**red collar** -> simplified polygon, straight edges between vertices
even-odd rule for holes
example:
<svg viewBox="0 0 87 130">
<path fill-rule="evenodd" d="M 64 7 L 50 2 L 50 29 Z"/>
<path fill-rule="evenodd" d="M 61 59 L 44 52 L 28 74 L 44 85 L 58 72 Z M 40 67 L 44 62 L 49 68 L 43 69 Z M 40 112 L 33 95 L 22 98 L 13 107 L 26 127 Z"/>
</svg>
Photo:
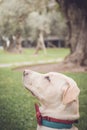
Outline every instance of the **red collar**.
<svg viewBox="0 0 87 130">
<path fill-rule="evenodd" d="M 51 122 L 55 122 L 60 123 L 69 124 L 78 123 L 78 120 L 65 120 L 57 119 L 52 117 L 44 116 L 42 118 L 42 116 L 40 112 L 39 107 L 36 103 L 35 105 L 36 115 L 37 121 L 39 125 L 42 125 L 42 120 L 44 119 Z"/>
</svg>

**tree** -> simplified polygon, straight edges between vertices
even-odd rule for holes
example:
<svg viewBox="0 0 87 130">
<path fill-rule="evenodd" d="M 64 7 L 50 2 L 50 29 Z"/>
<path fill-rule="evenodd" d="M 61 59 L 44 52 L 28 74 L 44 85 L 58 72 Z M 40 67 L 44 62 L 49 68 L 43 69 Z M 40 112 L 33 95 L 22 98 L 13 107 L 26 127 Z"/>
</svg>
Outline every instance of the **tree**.
<svg viewBox="0 0 87 130">
<path fill-rule="evenodd" d="M 63 36 L 65 28 L 65 22 L 63 22 L 64 20 L 60 12 L 57 12 L 58 4 L 55 4 L 54 0 L 34 0 L 36 1 L 28 0 L 20 0 L 22 1 L 15 0 L 11 0 L 9 4 L 9 0 L 1 0 L 0 3 L 0 35 L 5 37 L 4 38 L 4 40 L 2 37 L 3 45 L 4 45 L 4 49 L 11 52 L 13 51 L 14 52 L 16 51 L 17 53 L 17 48 L 19 53 L 21 52 L 18 50 L 21 50 L 21 41 L 19 46 L 18 45 L 19 42 L 16 41 L 20 41 L 22 40 L 18 40 L 23 38 L 20 38 L 22 37 L 27 37 L 32 39 L 32 41 L 36 40 L 38 45 L 39 44 L 42 42 L 42 47 L 39 48 L 43 48 L 44 51 L 45 49 L 44 42 L 41 41 L 44 41 L 44 33 L 46 37 L 47 35 L 48 34 L 53 35 L 57 35 L 58 37 Z M 9 46 L 5 46 L 7 45 L 7 42 L 6 42 L 9 38 L 10 42 L 9 40 Z M 19 34 L 20 32 L 20 37 L 19 39 Z M 15 35 L 15 39 L 13 38 Z M 38 48 L 38 46 L 36 47 Z M 40 49 L 36 49 L 38 50 Z M 45 50 L 44 52 L 46 52 Z"/>
<path fill-rule="evenodd" d="M 60 8 L 64 15 L 66 19 L 68 28 L 69 35 L 68 36 L 68 41 L 67 41 L 70 47 L 70 51 L 71 51 L 70 55 L 66 57 L 65 62 L 70 62 L 74 64 L 85 65 L 87 65 L 87 0 L 56 0 L 57 2 L 60 6 Z"/>
<path fill-rule="evenodd" d="M 46 50 L 44 42 L 44 34 L 46 34 L 50 33 L 50 21 L 48 17 L 47 19 L 47 14 L 42 13 L 44 14 L 39 14 L 39 12 L 34 12 L 30 13 L 30 14 L 27 20 L 27 24 L 30 29 L 30 38 L 31 36 L 33 40 L 36 40 L 36 49 L 35 54 L 39 54 L 38 53 L 40 49 L 44 50 L 44 54 L 46 54 Z"/>
<path fill-rule="evenodd" d="M 19 47 L 19 42 L 20 40 L 19 39 L 21 39 L 21 35 L 23 36 L 27 35 L 27 36 L 32 33 L 33 27 L 32 27 L 31 31 L 28 25 L 30 21 L 27 22 L 27 20 L 29 16 L 32 12 L 39 12 L 40 14 L 46 10 L 46 7 L 48 0 L 41 1 L 39 0 L 34 1 L 30 0 L 20 0 L 22 1 L 15 0 L 11 0 L 9 4 L 9 0 L 1 0 L 0 3 L 0 32 L 1 35 L 4 36 L 4 39 L 2 38 L 4 49 L 10 51 L 10 52 L 15 51 L 17 52 L 17 48 L 19 52 L 20 49 L 21 51 L 21 42 Z M 7 36 L 10 41 L 9 42 L 9 48 L 7 45 Z M 15 42 L 13 39 L 13 35 L 15 35 Z M 20 36 L 20 38 L 19 37 L 19 33 L 21 33 Z M 40 22 L 38 23 L 37 21 L 38 25 Z M 39 20 L 41 20 L 40 18 Z M 21 31 L 18 31 L 19 30 Z"/>
<path fill-rule="evenodd" d="M 39 32 L 37 40 L 37 44 L 35 52 L 35 54 L 38 54 L 39 50 L 43 50 L 45 55 L 47 52 L 46 53 L 46 49 L 44 41 L 44 30 L 39 29 Z"/>
<path fill-rule="evenodd" d="M 14 52 L 18 53 L 22 52 L 21 44 L 21 40 L 18 39 L 21 39 L 22 35 L 21 37 L 22 33 L 23 35 L 24 29 L 25 20 L 30 10 L 29 9 L 29 5 L 25 4 L 25 1 L 23 0 L 21 0 L 21 2 L 17 0 L 11 0 L 9 4 L 9 0 L 2 0 L 2 3 L 0 5 L 0 20 L 1 18 L 0 23 L 0 34 L 2 37 L 2 41 L 4 49 L 10 52 Z M 9 47 L 7 44 L 8 40 L 9 42 Z M 14 36 L 15 34 L 15 39 L 13 38 Z M 20 32 L 20 37 L 19 35 Z"/>
</svg>

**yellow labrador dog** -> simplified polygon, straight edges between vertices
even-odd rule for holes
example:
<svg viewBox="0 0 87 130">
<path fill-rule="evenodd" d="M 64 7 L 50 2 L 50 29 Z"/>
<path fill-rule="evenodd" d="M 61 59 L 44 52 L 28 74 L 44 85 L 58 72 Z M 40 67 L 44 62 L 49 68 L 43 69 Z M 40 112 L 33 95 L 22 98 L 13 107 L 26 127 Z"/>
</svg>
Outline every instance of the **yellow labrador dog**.
<svg viewBox="0 0 87 130">
<path fill-rule="evenodd" d="M 23 81 L 25 88 L 27 88 L 39 101 L 41 105 L 39 108 L 37 104 L 35 105 L 36 111 L 36 115 L 38 124 L 37 126 L 37 130 L 74 130 L 78 130 L 73 124 L 76 122 L 79 117 L 79 103 L 78 98 L 80 91 L 75 81 L 72 79 L 60 73 L 52 72 L 50 72 L 46 74 L 42 74 L 29 70 L 25 70 L 23 74 Z"/>
</svg>

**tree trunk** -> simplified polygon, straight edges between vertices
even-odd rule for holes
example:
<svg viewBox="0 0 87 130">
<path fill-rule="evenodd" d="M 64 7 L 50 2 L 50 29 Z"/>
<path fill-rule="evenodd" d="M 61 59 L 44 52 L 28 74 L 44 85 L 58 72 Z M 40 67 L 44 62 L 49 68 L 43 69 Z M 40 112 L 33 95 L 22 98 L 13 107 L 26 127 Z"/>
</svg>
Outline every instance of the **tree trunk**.
<svg viewBox="0 0 87 130">
<path fill-rule="evenodd" d="M 12 53 L 22 53 L 22 46 L 21 45 L 22 39 L 20 35 L 16 35 L 15 39 L 14 36 L 10 36 L 10 38 L 8 39 L 5 38 L 3 39 L 2 40 L 4 50 Z M 8 42 L 9 42 L 9 43 L 8 44 Z"/>
<path fill-rule="evenodd" d="M 38 54 L 40 50 L 43 50 L 45 55 L 46 53 L 46 48 L 44 43 L 44 39 L 43 32 L 44 31 L 40 30 L 38 39 L 37 40 L 37 44 L 35 52 L 35 54 Z"/>
<path fill-rule="evenodd" d="M 78 0 L 56 0 L 59 4 L 64 15 L 67 21 L 67 25 L 69 30 L 68 41 L 69 46 L 70 44 L 70 53 L 71 51 L 70 55 L 65 58 L 65 61 L 66 63 L 69 62 L 80 65 L 86 65 L 87 67 L 87 2 L 86 0 L 82 1 Z"/>
<path fill-rule="evenodd" d="M 21 44 L 23 39 L 22 39 L 21 35 L 17 35 L 16 38 L 15 43 L 16 41 L 16 50 L 19 52 L 17 53 L 22 53 L 22 45 Z"/>
<path fill-rule="evenodd" d="M 0 37 L 2 45 L 4 50 L 7 50 L 7 44 L 5 39 L 1 37 Z"/>
</svg>

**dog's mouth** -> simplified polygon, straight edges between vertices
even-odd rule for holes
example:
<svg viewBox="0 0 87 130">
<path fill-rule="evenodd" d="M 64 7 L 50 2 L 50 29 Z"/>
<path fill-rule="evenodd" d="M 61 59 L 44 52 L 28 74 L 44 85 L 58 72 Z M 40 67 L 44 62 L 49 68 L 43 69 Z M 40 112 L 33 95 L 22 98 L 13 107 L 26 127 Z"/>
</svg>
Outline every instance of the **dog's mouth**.
<svg viewBox="0 0 87 130">
<path fill-rule="evenodd" d="M 32 95 L 36 97 L 37 96 L 33 93 L 35 92 L 32 92 L 30 89 L 29 91 L 30 91 Z"/>
<path fill-rule="evenodd" d="M 26 87 L 27 90 L 31 92 L 30 93 L 34 96 L 37 96 L 33 93 L 35 92 L 33 92 L 29 89 Z"/>
<path fill-rule="evenodd" d="M 26 87 L 26 88 L 32 95 L 38 99 L 40 98 L 31 90 Z"/>
</svg>

